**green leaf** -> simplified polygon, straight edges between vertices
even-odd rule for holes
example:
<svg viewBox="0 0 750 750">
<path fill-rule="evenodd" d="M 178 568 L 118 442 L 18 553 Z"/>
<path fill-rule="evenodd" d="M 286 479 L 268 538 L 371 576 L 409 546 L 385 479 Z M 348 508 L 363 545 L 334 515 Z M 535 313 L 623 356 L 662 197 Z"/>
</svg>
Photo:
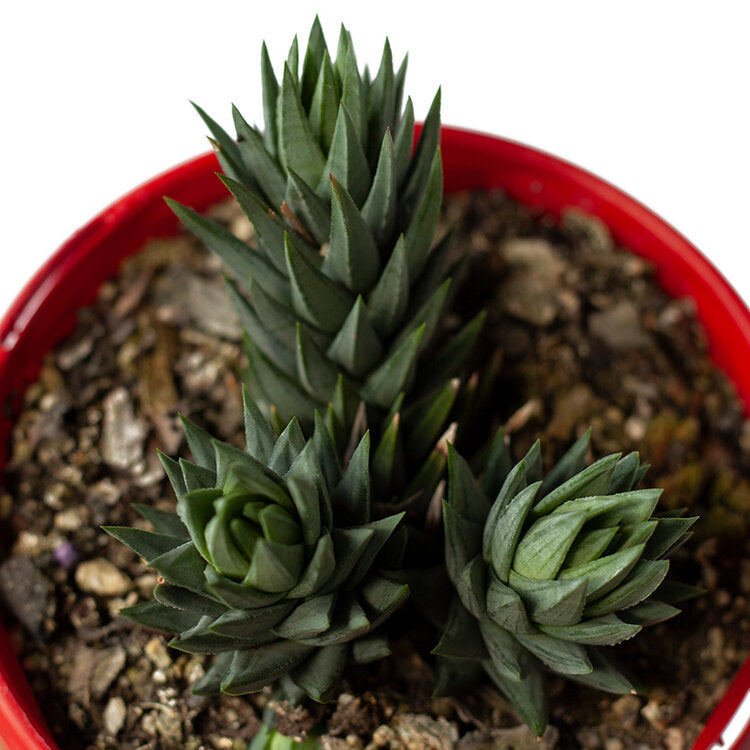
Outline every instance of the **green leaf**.
<svg viewBox="0 0 750 750">
<path fill-rule="evenodd" d="M 424 381 L 420 384 L 425 390 L 457 374 L 472 351 L 486 320 L 486 311 L 481 311 L 457 334 L 452 336 L 438 351 L 430 360 L 430 366 Z"/>
<path fill-rule="evenodd" d="M 456 658 L 481 660 L 488 659 L 489 655 L 483 641 L 478 620 L 467 611 L 458 599 L 454 597 L 449 608 L 448 623 L 438 643 L 431 653 L 442 656 Z"/>
<path fill-rule="evenodd" d="M 641 625 L 643 627 L 663 622 L 680 613 L 679 609 L 669 604 L 659 601 L 649 599 L 638 604 L 624 611 L 619 613 L 622 618 L 629 622 Z"/>
<path fill-rule="evenodd" d="M 291 283 L 291 298 L 294 311 L 300 316 L 323 331 L 330 333 L 336 333 L 346 318 L 355 299 L 347 290 L 327 277 L 307 260 L 285 234 L 285 248 L 287 268 Z"/>
<path fill-rule="evenodd" d="M 261 592 L 247 585 L 230 580 L 220 575 L 211 567 L 206 567 L 204 573 L 207 590 L 218 599 L 225 603 L 230 607 L 238 609 L 245 609 L 269 606 L 280 600 L 285 592 L 275 593 Z"/>
<path fill-rule="evenodd" d="M 327 581 L 321 593 L 334 590 L 340 587 L 349 576 L 367 547 L 375 532 L 370 528 L 360 527 L 349 529 L 334 527 L 331 534 L 333 540 L 337 565 L 333 574 Z"/>
<path fill-rule="evenodd" d="M 167 477 L 174 490 L 175 494 L 178 499 L 186 493 L 187 489 L 185 485 L 185 481 L 178 462 L 158 450 L 157 454 Z"/>
<path fill-rule="evenodd" d="M 591 674 L 593 667 L 584 648 L 575 643 L 560 640 L 542 633 L 530 634 L 519 633 L 515 636 L 520 642 L 526 648 L 552 670 L 560 674 L 569 675 Z"/>
<path fill-rule="evenodd" d="M 409 276 L 406 256 L 404 235 L 400 235 L 377 284 L 368 297 L 367 307 L 368 317 L 374 329 L 381 337 L 386 338 L 390 337 L 402 319 L 407 309 L 409 298 Z"/>
<path fill-rule="evenodd" d="M 437 656 L 435 660 L 436 664 L 436 674 L 432 697 L 444 697 L 461 694 L 481 681 L 483 674 L 481 665 L 473 660 L 459 659 Z"/>
<path fill-rule="evenodd" d="M 371 231 L 379 247 L 391 239 L 396 218 L 397 200 L 397 189 L 392 138 L 390 130 L 386 129 L 383 136 L 375 174 L 365 202 L 362 208 L 362 215 Z"/>
<path fill-rule="evenodd" d="M 649 597 L 659 586 L 666 576 L 669 566 L 669 560 L 642 560 L 638 561 L 626 579 L 608 594 L 594 601 L 585 608 L 584 613 L 587 617 L 594 617 L 629 608 Z"/>
<path fill-rule="evenodd" d="M 491 563 L 492 569 L 500 582 L 507 584 L 523 527 L 529 510 L 533 504 L 540 487 L 539 481 L 523 489 L 505 503 L 505 489 L 512 491 L 516 485 L 516 477 L 520 478 L 524 471 L 524 465 L 520 464 L 516 473 L 511 472 L 490 511 L 483 536 L 483 555 L 485 560 Z M 486 534 L 489 530 L 491 535 Z"/>
<path fill-rule="evenodd" d="M 586 453 L 590 444 L 591 428 L 589 428 L 566 452 L 553 468 L 549 471 L 544 479 L 541 490 L 541 496 L 543 497 L 584 470 Z M 617 473 L 617 464 L 613 472 Z"/>
<path fill-rule="evenodd" d="M 403 480 L 405 471 L 404 460 L 404 453 L 400 426 L 401 422 L 400 413 L 396 412 L 389 421 L 383 423 L 387 425 L 372 459 L 371 470 L 374 483 L 380 494 L 386 496 L 392 492 L 394 486 L 399 486 Z"/>
<path fill-rule="evenodd" d="M 214 489 L 216 482 L 216 475 L 215 471 L 199 466 L 181 458 L 178 463 L 183 475 L 184 482 L 187 492 L 191 492 L 198 489 Z"/>
<path fill-rule="evenodd" d="M 481 523 L 472 521 L 464 517 L 454 510 L 448 502 L 443 501 L 443 520 L 445 536 L 445 558 L 448 575 L 455 584 L 461 576 L 465 567 L 480 552 L 482 527 Z"/>
<path fill-rule="evenodd" d="M 358 638 L 351 643 L 351 659 L 354 664 L 366 664 L 379 659 L 384 658 L 390 655 L 391 651 L 386 638 L 380 635 L 369 635 Z"/>
<path fill-rule="evenodd" d="M 298 323 L 297 328 L 296 355 L 296 369 L 299 380 L 311 396 L 323 402 L 329 401 L 337 382 L 338 372 L 329 359 L 318 348 L 315 343 L 306 331 L 302 324 Z"/>
<path fill-rule="evenodd" d="M 366 524 L 372 517 L 370 476 L 369 467 L 370 443 L 370 435 L 368 430 L 362 438 L 350 459 L 343 477 L 332 493 L 331 499 L 334 507 L 337 523 L 343 526 L 360 526 Z"/>
<path fill-rule="evenodd" d="M 312 100 L 322 63 L 327 53 L 327 48 L 322 28 L 318 17 L 316 16 L 313 22 L 308 40 L 307 47 L 303 63 L 301 82 L 301 91 L 303 106 L 308 109 Z"/>
<path fill-rule="evenodd" d="M 318 492 L 309 479 L 303 479 L 295 475 L 286 477 L 286 483 L 297 511 L 304 542 L 307 548 L 316 547 L 322 530 Z"/>
<path fill-rule="evenodd" d="M 235 126 L 238 138 L 237 147 L 244 163 L 253 177 L 257 182 L 271 206 L 278 208 L 284 200 L 286 189 L 286 176 L 280 166 L 266 148 L 262 137 L 255 128 L 251 127 L 245 120 L 237 108 L 233 106 L 232 111 Z"/>
<path fill-rule="evenodd" d="M 278 368 L 250 339 L 245 337 L 245 345 L 248 356 L 250 370 L 262 389 L 266 400 L 271 404 L 275 405 L 283 417 L 288 418 L 295 414 L 302 418 L 310 418 L 316 409 L 322 407 L 321 402 L 317 401 L 304 391 L 297 381 Z"/>
<path fill-rule="evenodd" d="M 504 429 L 500 427 L 497 431 L 490 446 L 484 469 L 480 481 L 480 485 L 483 492 L 487 497 L 497 497 L 513 467 L 509 449 L 506 442 Z M 488 529 L 486 533 L 491 538 L 492 529 Z M 505 504 L 505 500 L 500 503 L 498 510 Z"/>
<path fill-rule="evenodd" d="M 264 132 L 264 142 L 269 153 L 275 156 L 277 152 L 278 133 L 277 128 L 277 102 L 279 86 L 272 67 L 265 42 L 263 42 L 261 53 L 261 69 L 263 106 L 265 127 Z"/>
<path fill-rule="evenodd" d="M 577 538 L 573 546 L 570 550 L 564 562 L 564 567 L 571 567 L 590 562 L 602 556 L 612 540 L 618 532 L 618 526 L 600 529 L 596 528 L 582 531 Z"/>
<path fill-rule="evenodd" d="M 635 489 L 636 485 L 635 479 L 640 465 L 638 453 L 634 451 L 621 458 L 617 464 L 613 473 L 607 494 L 612 494 Z"/>
<path fill-rule="evenodd" d="M 277 105 L 279 150 L 278 157 L 283 167 L 293 169 L 309 186 L 318 185 L 325 166 L 325 159 L 316 139 L 301 103 L 295 77 L 287 64 L 285 68 Z"/>
<path fill-rule="evenodd" d="M 232 695 L 238 695 L 257 691 L 273 682 L 296 666 L 311 653 L 312 647 L 293 641 L 279 640 L 255 649 L 237 651 L 233 659 L 221 686 L 222 692 Z"/>
<path fill-rule="evenodd" d="M 271 629 L 284 620 L 294 607 L 294 601 L 283 600 L 266 607 L 240 610 L 236 609 L 229 610 L 216 619 L 209 627 L 211 631 L 217 634 L 239 639 L 254 640 L 260 636 L 266 636 Z"/>
<path fill-rule="evenodd" d="M 546 694 L 543 687 L 541 670 L 534 668 L 521 682 L 510 679 L 497 669 L 492 662 L 483 662 L 484 669 L 495 684 L 514 707 L 521 718 L 538 738 L 542 736 L 547 726 L 547 716 L 548 712 Z"/>
<path fill-rule="evenodd" d="M 658 526 L 646 545 L 644 552 L 645 557 L 654 559 L 662 557 L 669 553 L 688 530 L 698 520 L 698 516 L 686 518 L 662 518 L 658 519 Z"/>
<path fill-rule="evenodd" d="M 414 127 L 415 121 L 413 104 L 410 96 L 407 100 L 401 120 L 395 135 L 394 146 L 394 165 L 396 177 L 396 181 L 399 186 L 403 183 L 411 162 L 412 149 L 414 136 Z"/>
<path fill-rule="evenodd" d="M 332 189 L 330 245 L 324 268 L 335 279 L 339 281 L 356 294 L 368 292 L 376 282 L 381 268 L 379 253 L 372 234 L 347 187 L 331 176 Z"/>
<path fill-rule="evenodd" d="M 341 102 L 351 114 L 356 132 L 361 141 L 362 147 L 366 152 L 366 143 L 367 133 L 365 129 L 366 118 L 365 103 L 362 97 L 362 86 L 353 45 L 350 40 L 347 46 L 342 69 L 340 67 L 340 73 L 342 84 Z M 337 55 L 336 66 L 339 67 L 340 57 Z"/>
<path fill-rule="evenodd" d="M 579 472 L 544 496 L 540 500 L 532 510 L 532 518 L 538 518 L 551 512 L 556 509 L 560 512 L 565 512 L 561 508 L 565 502 L 584 497 L 598 495 L 602 495 L 607 492 L 615 467 L 621 454 L 613 454 L 600 459 L 585 469 Z"/>
<path fill-rule="evenodd" d="M 402 200 L 409 203 L 416 204 L 422 194 L 427 190 L 426 186 L 430 179 L 434 163 L 435 154 L 439 151 L 441 91 L 439 88 L 436 93 L 424 122 L 420 138 L 414 151 L 403 192 Z"/>
<path fill-rule="evenodd" d="M 183 523 L 175 513 L 162 510 L 156 507 L 139 503 L 133 503 L 132 506 L 139 514 L 153 525 L 157 533 L 179 538 L 186 542 L 189 537 L 189 534 Z"/>
<path fill-rule="evenodd" d="M 632 682 L 623 674 L 610 657 L 605 657 L 601 650 L 597 648 L 589 648 L 588 654 L 593 667 L 592 672 L 586 675 L 576 675 L 571 677 L 576 681 L 603 691 L 618 694 L 636 693 Z"/>
<path fill-rule="evenodd" d="M 218 617 L 227 611 L 226 606 L 213 600 L 180 587 L 163 584 L 157 584 L 154 589 L 154 599 L 165 606 L 213 617 Z"/>
<path fill-rule="evenodd" d="M 540 581 L 524 577 L 511 570 L 509 578 L 509 584 L 511 588 L 518 592 L 526 606 L 529 618 L 536 623 L 555 625 L 571 625 L 577 623 L 581 618 L 585 603 L 587 587 L 587 580 L 556 580 Z"/>
<path fill-rule="evenodd" d="M 360 294 L 340 330 L 328 348 L 327 355 L 330 359 L 346 369 L 350 374 L 356 377 L 362 377 L 367 374 L 380 359 L 382 355 L 383 349 L 378 337 L 368 319 L 363 299 Z"/>
<path fill-rule="evenodd" d="M 479 623 L 481 633 L 492 663 L 496 670 L 506 678 L 517 682 L 521 681 L 528 674 L 531 667 L 531 661 L 528 654 L 519 641 L 517 635 L 513 635 L 487 618 L 483 618 Z"/>
<path fill-rule="evenodd" d="M 413 331 L 410 335 L 396 350 L 391 353 L 381 366 L 370 375 L 360 393 L 361 397 L 367 402 L 384 409 L 388 409 L 401 391 L 405 389 L 412 374 L 419 348 L 420 342 L 425 330 L 424 325 Z"/>
<path fill-rule="evenodd" d="M 335 602 L 334 594 L 330 593 L 309 599 L 299 604 L 284 620 L 274 627 L 274 632 L 280 637 L 292 640 L 298 640 L 316 635 L 329 628 L 331 621 L 331 616 Z"/>
<path fill-rule="evenodd" d="M 326 530 L 316 544 L 314 552 L 302 574 L 299 578 L 296 586 L 288 592 L 287 597 L 292 598 L 303 598 L 311 595 L 321 590 L 333 574 L 336 567 L 336 561 L 334 545 L 330 535 Z"/>
<path fill-rule="evenodd" d="M 348 658 L 350 648 L 348 643 L 337 643 L 316 650 L 298 667 L 294 669 L 291 676 L 294 681 L 309 697 L 318 702 L 324 703 L 330 700 L 334 695 Z"/>
<path fill-rule="evenodd" d="M 433 294 L 410 318 L 394 341 L 393 346 L 396 347 L 403 342 L 414 329 L 421 326 L 426 328 L 420 344 L 420 351 L 424 351 L 434 337 L 444 309 L 451 284 L 451 279 L 446 279 Z"/>
<path fill-rule="evenodd" d="M 328 203 L 324 201 L 292 170 L 288 170 L 286 201 L 289 207 L 320 246 L 329 240 L 330 232 L 330 209 Z"/>
<path fill-rule="evenodd" d="M 421 400 L 419 413 L 413 415 L 409 413 L 405 414 L 406 423 L 415 425 L 409 430 L 407 444 L 411 456 L 421 457 L 429 453 L 445 430 L 447 420 L 453 407 L 460 384 L 459 379 L 451 379 L 436 391 L 428 393 L 425 399 Z"/>
<path fill-rule="evenodd" d="M 486 596 L 486 614 L 497 624 L 512 633 L 523 632 L 529 632 L 531 628 L 523 601 L 515 590 L 504 583 L 490 570 Z"/>
<path fill-rule="evenodd" d="M 448 486 L 448 501 L 453 511 L 463 517 L 477 524 L 484 525 L 489 508 L 488 500 L 482 491 L 468 464 L 449 442 L 447 450 L 448 457 L 447 461 L 449 481 Z"/>
<path fill-rule="evenodd" d="M 327 153 L 330 149 L 336 124 L 339 102 L 334 71 L 328 53 L 326 49 L 321 63 L 310 106 L 308 116 L 312 130 L 322 149 L 323 153 Z"/>
<path fill-rule="evenodd" d="M 191 103 L 212 134 L 213 138 L 225 160 L 230 172 L 237 176 L 237 178 L 253 184 L 254 182 L 248 171 L 238 146 L 229 134 L 199 106 L 193 102 Z"/>
<path fill-rule="evenodd" d="M 217 655 L 213 662 L 206 672 L 203 677 L 194 684 L 192 691 L 193 695 L 215 695 L 219 693 L 222 680 L 228 669 L 235 652 L 224 652 Z M 265 725 L 262 725 L 260 731 L 254 736 L 257 737 L 265 730 L 269 731 Z"/>
<path fill-rule="evenodd" d="M 188 419 L 181 415 L 180 417 L 185 435 L 190 449 L 196 464 L 214 471 L 216 470 L 216 459 L 214 447 L 214 439 L 211 434 Z"/>
<path fill-rule="evenodd" d="M 185 540 L 183 536 L 177 537 L 130 527 L 106 526 L 101 528 L 116 539 L 130 548 L 150 565 L 152 560 L 184 544 Z"/>
<path fill-rule="evenodd" d="M 173 634 L 188 630 L 195 626 L 201 618 L 200 614 L 177 609 L 169 606 L 164 605 L 157 601 L 149 601 L 120 609 L 119 615 L 127 618 L 145 627 Z"/>
<path fill-rule="evenodd" d="M 198 237 L 210 250 L 216 254 L 239 283 L 247 287 L 251 278 L 270 295 L 281 302 L 288 302 L 291 294 L 289 280 L 281 273 L 262 255 L 218 223 L 201 216 L 194 211 L 168 198 L 164 199 L 188 230 Z"/>
<path fill-rule="evenodd" d="M 481 555 L 477 554 L 463 569 L 455 582 L 456 589 L 463 604 L 474 617 L 481 618 L 486 614 L 485 594 L 486 586 L 486 567 Z"/>
<path fill-rule="evenodd" d="M 625 578 L 641 556 L 643 551 L 643 545 L 638 545 L 603 557 L 591 562 L 561 570 L 558 575 L 558 580 L 579 579 L 585 579 L 588 585 L 586 601 L 591 602 L 615 588 Z"/>
<path fill-rule="evenodd" d="M 345 188 L 352 201 L 357 207 L 362 205 L 370 188 L 371 180 L 370 169 L 358 135 L 357 128 L 345 104 L 341 102 L 338 109 L 338 113 L 327 161 L 316 191 L 322 199 L 331 199 L 331 181 L 334 180 L 334 192 L 337 186 Z"/>
<path fill-rule="evenodd" d="M 248 454 L 261 463 L 267 463 L 270 458 L 276 439 L 272 429 L 247 391 L 244 385 L 242 390 L 245 436 Z"/>
<path fill-rule="evenodd" d="M 265 640 L 262 634 L 252 639 L 240 639 L 234 636 L 230 637 L 214 633 L 209 629 L 213 618 L 204 615 L 194 627 L 178 634 L 167 644 L 176 649 L 187 653 L 198 654 L 213 654 L 233 651 L 240 647 L 250 647 L 262 644 Z"/>
<path fill-rule="evenodd" d="M 205 561 L 198 552 L 191 540 L 151 560 L 149 564 L 162 575 L 167 582 L 205 596 L 211 596 L 206 587 L 204 577 Z"/>
<path fill-rule="evenodd" d="M 246 452 L 235 446 L 214 439 L 214 448 L 216 457 L 217 467 L 216 473 L 217 475 L 216 484 L 220 487 L 225 484 L 231 468 L 238 465 L 254 468 L 255 470 L 257 462 L 249 456 Z"/>
<path fill-rule="evenodd" d="M 304 548 L 302 544 L 292 545 L 283 545 L 260 539 L 255 546 L 254 553 L 243 582 L 261 591 L 275 593 L 289 590 L 297 583 L 302 571 L 304 559 Z"/>
<path fill-rule="evenodd" d="M 597 645 L 606 646 L 615 645 L 634 636 L 641 630 L 641 626 L 622 622 L 614 615 L 610 614 L 600 618 L 586 620 L 574 625 L 563 626 L 539 625 L 540 629 L 550 637 L 585 645 Z"/>
<path fill-rule="evenodd" d="M 361 554 L 343 584 L 347 590 L 356 586 L 372 568 L 377 555 L 394 532 L 405 514 L 402 512 L 369 523 L 361 528 L 373 531 L 366 547 Z"/>
<path fill-rule="evenodd" d="M 511 567 L 518 573 L 528 578 L 543 580 L 555 578 L 576 538 L 587 519 L 585 511 L 573 511 L 543 517 L 535 521 L 518 543 Z M 572 574 L 568 577 L 579 577 Z"/>
<path fill-rule="evenodd" d="M 345 643 L 354 639 L 367 632 L 371 627 L 370 622 L 365 613 L 353 595 L 345 595 L 340 597 L 335 609 L 330 628 L 322 633 L 298 641 L 301 643 L 321 647 L 339 643 Z"/>
<path fill-rule="evenodd" d="M 374 575 L 364 582 L 357 593 L 364 610 L 370 622 L 370 628 L 374 628 L 383 622 L 405 603 L 409 595 L 409 587 L 405 584 L 400 584 L 379 575 Z"/>
<path fill-rule="evenodd" d="M 408 269 L 411 277 L 416 278 L 423 268 L 434 240 L 439 218 L 443 192 L 443 178 L 441 154 L 439 148 L 435 153 L 430 170 L 426 187 L 405 233 L 405 246 Z"/>
</svg>

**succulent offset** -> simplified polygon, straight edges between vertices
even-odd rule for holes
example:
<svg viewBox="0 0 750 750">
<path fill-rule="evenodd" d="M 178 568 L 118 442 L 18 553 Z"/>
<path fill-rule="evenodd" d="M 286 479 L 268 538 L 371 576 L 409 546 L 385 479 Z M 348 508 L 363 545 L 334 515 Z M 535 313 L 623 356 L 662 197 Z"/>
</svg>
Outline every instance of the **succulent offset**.
<svg viewBox="0 0 750 750">
<path fill-rule="evenodd" d="M 434 100 L 414 150 L 414 113 L 410 98 L 402 109 L 406 60 L 395 70 L 387 41 L 376 76 L 360 73 L 349 33 L 342 27 L 335 59 L 331 59 L 317 18 L 303 58 L 295 41 L 278 82 L 264 46 L 262 57 L 264 132 L 250 126 L 235 108 L 236 141 L 200 108 L 225 175 L 221 177 L 253 224 L 257 246 L 248 245 L 223 227 L 174 202 L 169 203 L 185 225 L 222 259 L 233 278 L 228 287 L 245 331 L 249 364 L 246 380 L 251 393 L 266 415 L 276 409 L 283 422 L 294 415 L 307 430 L 317 408 L 331 424 L 339 444 L 346 443 L 360 399 L 368 406 L 368 419 L 381 452 L 395 452 L 394 463 L 425 460 L 445 430 L 458 388 L 454 378 L 479 333 L 484 315 L 479 315 L 430 356 L 429 368 L 423 367 L 423 355 L 433 341 L 451 291 L 448 238 L 435 244 L 442 194 L 442 168 L 439 145 L 439 91 Z M 405 392 L 414 406 L 410 413 L 401 413 Z M 345 404 L 335 413 L 326 410 L 330 402 Z"/>
<path fill-rule="evenodd" d="M 345 469 L 341 468 L 327 427 L 318 419 L 313 437 L 306 442 L 294 418 L 277 438 L 251 399 L 244 399 L 248 452 L 217 440 L 186 419 L 185 432 L 196 463 L 161 457 L 178 498 L 177 515 L 141 506 L 142 515 L 154 525 L 156 532 L 124 527 L 107 527 L 107 531 L 142 556 L 164 579 L 155 588 L 155 600 L 123 610 L 123 614 L 144 625 L 175 634 L 170 645 L 185 652 L 219 654 L 195 692 L 245 694 L 280 680 L 288 695 L 306 694 L 317 701 L 329 700 L 348 660 L 363 663 L 389 653 L 385 639 L 375 630 L 408 597 L 408 587 L 390 581 L 378 573 L 378 557 L 400 523 L 401 514 L 373 521 L 369 469 L 369 435 L 365 434 Z"/>
<path fill-rule="evenodd" d="M 617 644 L 635 635 L 643 626 L 670 618 L 679 612 L 673 605 L 689 588 L 663 584 L 670 563 L 664 558 L 687 539 L 695 519 L 682 517 L 683 513 L 655 516 L 654 512 L 661 490 L 636 489 L 647 467 L 640 464 L 637 453 L 609 455 L 584 468 L 589 433 L 577 441 L 545 478 L 542 474 L 538 441 L 521 461 L 513 467 L 501 432 L 494 442 L 480 482 L 475 479 L 467 463 L 453 450 L 449 457 L 449 493 L 444 505 L 446 571 L 456 591 L 445 630 L 434 652 L 442 657 L 438 690 L 446 690 L 462 671 L 459 659 L 478 662 L 534 731 L 541 735 L 547 722 L 542 674 L 545 669 L 611 692 L 630 692 L 634 687 L 599 647 Z"/>
</svg>

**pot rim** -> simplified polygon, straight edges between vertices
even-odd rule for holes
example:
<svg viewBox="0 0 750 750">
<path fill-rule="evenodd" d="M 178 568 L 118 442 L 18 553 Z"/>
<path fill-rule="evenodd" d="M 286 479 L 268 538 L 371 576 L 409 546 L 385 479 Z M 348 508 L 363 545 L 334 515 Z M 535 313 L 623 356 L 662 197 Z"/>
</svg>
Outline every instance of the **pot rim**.
<svg viewBox="0 0 750 750">
<path fill-rule="evenodd" d="M 583 168 L 545 152 L 517 142 L 473 130 L 444 126 L 441 133 L 446 193 L 466 188 L 498 187 L 498 164 L 502 163 L 504 189 L 512 197 L 529 206 L 538 206 L 558 216 L 571 207 L 598 216 L 608 227 L 617 243 L 656 264 L 656 278 L 671 296 L 691 296 L 709 337 L 709 353 L 735 384 L 750 417 L 750 367 L 750 312 L 728 281 L 683 235 L 639 201 Z M 213 153 L 195 157 L 150 179 L 112 203 L 64 243 L 29 280 L 0 321 L 0 394 L 6 415 L 13 415 L 24 386 L 35 377 L 42 354 L 73 327 L 75 309 L 92 301 L 100 283 L 113 272 L 133 247 L 140 248 L 148 238 L 175 235 L 178 223 L 159 198 L 165 193 L 200 210 L 227 195 L 220 181 L 205 178 L 218 167 Z M 0 737 L 14 750 L 57 750 L 5 633 L 0 627 Z M 736 715 L 750 691 L 750 658 L 737 674 L 724 698 L 712 713 L 692 750 L 705 750 L 717 743 L 736 742 L 730 747 L 739 748 L 750 739 L 750 725 L 738 726 Z M 4 464 L 11 417 L 0 421 L 0 467 Z M 69 281 L 85 270 L 87 293 L 69 289 Z M 734 719 L 737 734 L 720 736 Z"/>
</svg>

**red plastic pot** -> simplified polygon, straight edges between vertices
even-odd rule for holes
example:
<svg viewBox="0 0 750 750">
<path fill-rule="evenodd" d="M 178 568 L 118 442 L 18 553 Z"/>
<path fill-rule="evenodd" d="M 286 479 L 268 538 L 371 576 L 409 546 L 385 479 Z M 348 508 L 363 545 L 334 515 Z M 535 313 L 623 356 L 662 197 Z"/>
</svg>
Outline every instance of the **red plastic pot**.
<svg viewBox="0 0 750 750">
<path fill-rule="evenodd" d="M 715 268 L 683 237 L 644 206 L 594 175 L 552 156 L 504 139 L 445 127 L 442 138 L 446 190 L 499 187 L 521 202 L 559 215 L 564 208 L 577 207 L 604 220 L 617 242 L 654 263 L 658 280 L 669 295 L 693 297 L 709 338 L 712 357 L 734 382 L 750 416 L 750 312 Z M 111 206 L 64 244 L 24 289 L 0 324 L 0 397 L 5 417 L 0 424 L 0 467 L 4 462 L 8 435 L 23 389 L 36 375 L 43 355 L 73 327 L 77 308 L 92 301 L 101 282 L 115 272 L 121 260 L 139 249 L 148 238 L 176 234 L 177 221 L 161 199 L 166 194 L 201 211 L 227 194 L 213 174 L 217 166 L 212 154 L 185 163 L 141 186 Z M 24 677 L 6 634 L 0 630 L 0 740 L 11 750 L 57 750 Z M 694 745 L 693 750 L 750 748 L 750 660 L 740 671 Z"/>
</svg>

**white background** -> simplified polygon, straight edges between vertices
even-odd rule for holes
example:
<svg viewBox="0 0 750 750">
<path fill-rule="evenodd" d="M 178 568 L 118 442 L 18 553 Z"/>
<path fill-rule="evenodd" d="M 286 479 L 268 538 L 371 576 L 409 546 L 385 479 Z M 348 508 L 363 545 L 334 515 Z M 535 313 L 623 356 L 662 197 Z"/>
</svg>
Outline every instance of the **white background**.
<svg viewBox="0 0 750 750">
<path fill-rule="evenodd" d="M 295 32 L 303 43 L 317 9 L 330 45 L 335 46 L 340 21 L 351 29 L 360 63 L 377 67 L 385 34 L 389 36 L 397 59 L 410 52 L 406 91 L 413 97 L 418 118 L 424 117 L 437 85 L 443 88 L 442 122 L 498 134 L 542 148 L 593 171 L 639 199 L 679 229 L 721 269 L 746 300 L 750 300 L 750 210 L 750 117 L 748 105 L 750 5 L 742 1 L 515 2 L 462 0 L 451 4 L 396 2 L 353 3 L 240 0 L 130 0 L 126 2 L 24 2 L 17 0 L 0 14 L 0 135 L 2 140 L 0 310 L 4 311 L 32 273 L 71 233 L 133 186 L 207 148 L 204 127 L 187 102 L 192 98 L 227 127 L 231 126 L 230 105 L 234 101 L 249 121 L 262 121 L 258 63 L 261 40 L 267 40 L 273 62 L 282 62 Z"/>
</svg>

